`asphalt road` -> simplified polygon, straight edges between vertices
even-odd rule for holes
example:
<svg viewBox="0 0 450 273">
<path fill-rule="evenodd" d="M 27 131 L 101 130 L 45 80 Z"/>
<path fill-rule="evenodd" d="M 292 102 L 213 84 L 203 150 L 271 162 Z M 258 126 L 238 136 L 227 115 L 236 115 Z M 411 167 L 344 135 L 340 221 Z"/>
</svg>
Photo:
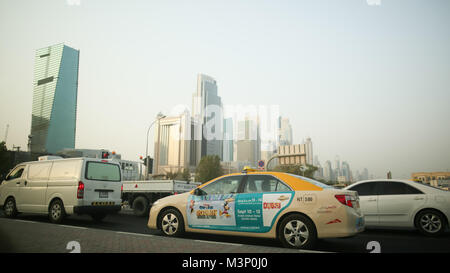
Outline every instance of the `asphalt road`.
<svg viewBox="0 0 450 273">
<path fill-rule="evenodd" d="M 377 249 L 382 253 L 450 253 L 450 232 L 447 231 L 443 236 L 436 238 L 431 238 L 423 236 L 419 232 L 410 230 L 388 230 L 375 229 L 368 230 L 352 238 L 328 239 L 324 239 L 320 240 L 314 250 L 319 251 L 350 253 L 367 253 Z M 98 230 L 118 231 L 123 232 L 145 234 L 157 236 L 162 236 L 159 231 L 149 230 L 146 225 L 148 221 L 146 217 L 138 217 L 126 212 L 115 215 L 109 215 L 100 223 L 93 222 L 89 216 L 71 216 L 65 219 L 64 225 L 79 227 L 94 228 Z M 189 239 L 201 241 L 243 244 L 255 247 L 260 247 L 266 249 L 267 247 L 280 248 L 281 244 L 277 240 L 241 237 L 212 235 L 192 233 L 183 235 L 185 239 Z M 45 223 L 49 223 L 48 217 L 42 215 L 20 214 L 17 219 Z M 0 218 L 4 218 L 3 212 L 0 212 Z M 371 246 L 373 243 L 375 247 Z"/>
</svg>

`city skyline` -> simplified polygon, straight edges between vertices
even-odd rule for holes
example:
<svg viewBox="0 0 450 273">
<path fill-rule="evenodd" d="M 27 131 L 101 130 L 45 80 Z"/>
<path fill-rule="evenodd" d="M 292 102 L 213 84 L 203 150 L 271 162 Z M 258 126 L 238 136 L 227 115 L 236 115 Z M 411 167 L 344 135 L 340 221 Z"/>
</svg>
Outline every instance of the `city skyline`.
<svg viewBox="0 0 450 273">
<path fill-rule="evenodd" d="M 283 1 L 279 3 L 267 1 L 202 1 L 186 4 L 180 1 L 120 3 L 81 1 L 80 5 L 69 5 L 64 1 L 44 1 L 40 2 L 0 1 L 0 31 L 8 43 L 0 43 L 0 89 L 1 95 L 0 136 L 9 124 L 8 148 L 15 146 L 27 147 L 32 102 L 34 54 L 36 49 L 62 42 L 81 50 L 78 97 L 76 148 L 105 148 L 118 151 L 127 159 L 136 160 L 144 153 L 146 129 L 159 111 L 169 116 L 176 105 L 188 105 L 196 86 L 196 74 L 203 73 L 213 76 L 220 84 L 220 92 L 223 102 L 234 105 L 280 105 L 280 116 L 289 118 L 293 131 L 293 143 L 301 143 L 301 139 L 311 137 L 314 142 L 314 154 L 331 160 L 338 153 L 357 170 L 369 168 L 374 175 L 382 177 L 390 170 L 394 177 L 410 178 L 411 173 L 419 171 L 444 171 L 449 169 L 450 153 L 447 141 L 450 137 L 448 122 L 449 110 L 445 103 L 450 100 L 448 72 L 450 68 L 450 38 L 446 29 L 450 4 L 445 1 L 437 1 L 432 5 L 417 1 L 384 1 L 378 6 L 372 6 L 363 1 L 337 3 L 332 1 L 308 2 Z M 33 29 L 53 29 L 47 32 L 34 32 Z M 150 145 L 150 156 L 155 153 Z"/>
</svg>

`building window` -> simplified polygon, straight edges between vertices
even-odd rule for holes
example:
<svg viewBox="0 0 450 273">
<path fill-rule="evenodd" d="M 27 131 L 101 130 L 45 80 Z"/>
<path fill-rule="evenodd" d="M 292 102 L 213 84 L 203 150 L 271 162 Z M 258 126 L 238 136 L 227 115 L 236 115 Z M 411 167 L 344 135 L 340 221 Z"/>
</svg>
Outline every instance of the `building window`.
<svg viewBox="0 0 450 273">
<path fill-rule="evenodd" d="M 53 81 L 54 77 L 52 76 L 44 79 L 39 80 L 37 84 L 38 85 L 40 85 L 48 83 Z"/>
<path fill-rule="evenodd" d="M 40 58 L 46 57 L 50 55 L 48 52 L 47 54 L 41 55 L 40 54 Z"/>
</svg>

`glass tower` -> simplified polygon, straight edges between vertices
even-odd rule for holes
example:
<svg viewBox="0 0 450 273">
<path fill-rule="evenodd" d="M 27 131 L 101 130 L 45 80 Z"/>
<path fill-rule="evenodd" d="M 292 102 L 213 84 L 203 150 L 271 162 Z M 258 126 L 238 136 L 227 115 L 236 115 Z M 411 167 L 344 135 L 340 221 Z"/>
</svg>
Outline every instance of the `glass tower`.
<svg viewBox="0 0 450 273">
<path fill-rule="evenodd" d="M 197 81 L 197 90 L 193 95 L 192 117 L 196 122 L 201 134 L 197 133 L 195 137 L 197 144 L 196 157 L 198 162 L 194 165 L 197 165 L 201 158 L 206 155 L 218 155 L 222 161 L 223 145 L 223 107 L 221 98 L 218 94 L 218 89 L 216 80 L 209 76 L 202 74 L 198 74 Z"/>
<path fill-rule="evenodd" d="M 31 131 L 29 138 L 29 148 L 31 152 L 44 153 L 54 153 L 66 148 L 75 148 L 76 119 L 79 59 L 79 51 L 62 44 L 58 44 L 36 50 L 35 59 L 32 112 Z"/>
</svg>

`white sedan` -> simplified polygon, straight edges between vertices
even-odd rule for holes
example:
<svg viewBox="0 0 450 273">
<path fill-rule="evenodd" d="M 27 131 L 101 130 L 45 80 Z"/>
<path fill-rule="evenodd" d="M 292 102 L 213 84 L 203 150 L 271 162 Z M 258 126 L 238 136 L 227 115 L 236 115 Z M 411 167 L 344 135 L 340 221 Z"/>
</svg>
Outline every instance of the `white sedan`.
<svg viewBox="0 0 450 273">
<path fill-rule="evenodd" d="M 357 182 L 344 189 L 358 192 L 360 199 L 360 206 L 365 218 L 366 227 L 393 227 L 416 228 L 425 235 L 435 236 L 442 234 L 448 226 L 450 215 L 450 192 L 426 185 L 419 182 L 404 180 L 394 180 L 390 179 L 382 180 L 378 179 Z"/>
</svg>

